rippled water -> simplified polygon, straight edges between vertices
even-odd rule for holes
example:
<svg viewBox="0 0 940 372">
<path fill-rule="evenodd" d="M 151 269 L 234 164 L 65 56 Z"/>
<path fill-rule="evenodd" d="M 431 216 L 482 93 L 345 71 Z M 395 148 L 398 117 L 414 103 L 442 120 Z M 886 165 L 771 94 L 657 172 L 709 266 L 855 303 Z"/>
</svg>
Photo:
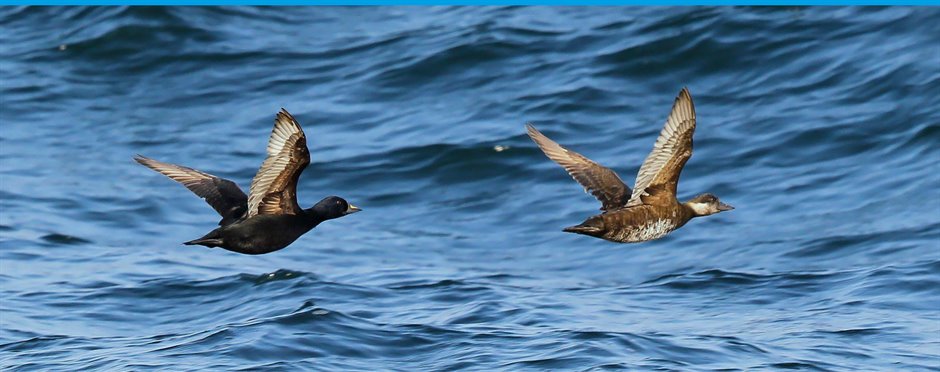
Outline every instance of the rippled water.
<svg viewBox="0 0 940 372">
<path fill-rule="evenodd" d="M 0 365 L 5 369 L 236 369 L 240 368 L 374 370 L 527 369 L 750 370 L 940 370 L 940 34 L 939 8 L 423 8 L 0 8 L 0 324 Z M 695 151 L 679 187 L 682 198 L 710 190 L 738 209 L 695 221 L 663 240 L 641 244 L 619 245 L 559 231 L 594 213 L 599 205 L 525 137 L 523 124 L 529 121 L 563 144 L 617 170 L 629 183 L 650 148 L 676 94 L 683 85 L 692 89 L 699 117 Z M 130 160 L 135 153 L 202 169 L 247 186 L 262 158 L 274 115 L 283 106 L 305 126 L 314 161 L 301 178 L 300 204 L 310 205 L 328 194 L 342 195 L 366 211 L 325 223 L 284 250 L 261 257 L 180 245 L 212 229 L 218 219 L 210 208 L 183 188 Z"/>
</svg>

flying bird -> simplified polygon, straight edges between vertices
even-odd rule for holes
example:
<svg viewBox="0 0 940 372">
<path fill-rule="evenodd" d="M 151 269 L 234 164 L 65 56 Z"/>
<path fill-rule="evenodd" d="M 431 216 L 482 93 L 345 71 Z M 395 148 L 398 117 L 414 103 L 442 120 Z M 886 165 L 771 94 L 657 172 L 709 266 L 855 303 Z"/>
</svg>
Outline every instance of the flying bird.
<svg viewBox="0 0 940 372">
<path fill-rule="evenodd" d="M 691 219 L 734 209 L 709 193 L 699 195 L 685 202 L 679 202 L 676 196 L 678 180 L 684 166 L 691 156 L 696 119 L 692 98 L 687 88 L 683 88 L 679 93 L 663 128 L 651 151 L 640 168 L 632 191 L 614 171 L 558 144 L 541 133 L 532 124 L 527 124 L 528 134 L 546 156 L 563 167 L 572 177 L 601 202 L 602 213 L 588 218 L 581 224 L 566 228 L 562 231 L 592 236 L 614 242 L 626 243 L 643 242 L 660 238 L 681 227 Z"/>
<path fill-rule="evenodd" d="M 277 115 L 267 147 L 267 156 L 252 181 L 247 195 L 233 182 L 195 169 L 158 161 L 139 155 L 134 158 L 137 162 L 162 174 L 182 184 L 209 204 L 222 218 L 217 228 L 200 238 L 183 243 L 187 245 L 202 245 L 208 247 L 219 247 L 235 252 L 254 255 L 274 252 L 287 246 L 322 222 L 357 212 L 361 209 L 336 196 L 326 197 L 309 209 L 302 209 L 298 203 L 296 187 L 301 174 L 311 161 L 304 132 L 292 115 L 283 108 Z"/>
</svg>

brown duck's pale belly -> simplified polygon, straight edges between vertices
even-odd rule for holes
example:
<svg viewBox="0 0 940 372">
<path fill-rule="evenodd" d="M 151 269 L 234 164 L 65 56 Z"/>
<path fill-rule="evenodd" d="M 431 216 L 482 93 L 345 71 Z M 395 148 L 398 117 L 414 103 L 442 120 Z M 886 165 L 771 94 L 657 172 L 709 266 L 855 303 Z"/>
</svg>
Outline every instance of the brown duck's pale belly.
<svg viewBox="0 0 940 372">
<path fill-rule="evenodd" d="M 630 242 L 643 242 L 660 238 L 666 235 L 679 227 L 675 220 L 669 219 L 659 219 L 649 221 L 639 225 L 629 226 L 613 231 L 609 231 L 605 234 L 604 238 L 612 241 L 629 243 Z"/>
</svg>

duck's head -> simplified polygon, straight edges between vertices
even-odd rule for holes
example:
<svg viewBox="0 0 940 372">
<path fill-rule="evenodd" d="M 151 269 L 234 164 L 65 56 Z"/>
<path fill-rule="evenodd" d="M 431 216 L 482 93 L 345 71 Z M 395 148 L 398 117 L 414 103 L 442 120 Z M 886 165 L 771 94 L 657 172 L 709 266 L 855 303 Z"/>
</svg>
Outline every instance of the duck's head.
<svg viewBox="0 0 940 372">
<path fill-rule="evenodd" d="M 723 203 L 714 194 L 706 193 L 697 196 L 684 203 L 687 206 L 694 212 L 696 216 L 705 216 L 725 211 L 734 210 L 733 206 Z"/>
<path fill-rule="evenodd" d="M 360 211 L 361 209 L 349 203 L 343 198 L 336 196 L 330 196 L 323 199 L 311 208 L 315 214 L 325 220 L 337 218 Z"/>
</svg>

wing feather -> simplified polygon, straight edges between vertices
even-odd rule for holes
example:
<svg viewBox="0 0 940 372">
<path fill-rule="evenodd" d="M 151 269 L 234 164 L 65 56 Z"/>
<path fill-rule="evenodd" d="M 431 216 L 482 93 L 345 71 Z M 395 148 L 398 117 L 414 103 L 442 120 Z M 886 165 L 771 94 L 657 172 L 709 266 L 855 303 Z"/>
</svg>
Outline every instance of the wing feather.
<svg viewBox="0 0 940 372">
<path fill-rule="evenodd" d="M 157 161 L 137 154 L 133 159 L 143 165 L 158 172 L 183 185 L 207 202 L 223 218 L 219 225 L 223 225 L 238 219 L 244 214 L 247 207 L 247 197 L 244 193 L 234 182 L 203 172 L 188 167 Z"/>
<path fill-rule="evenodd" d="M 541 149 L 546 156 L 560 165 L 579 183 L 584 187 L 585 191 L 595 196 L 602 204 L 601 210 L 606 211 L 622 207 L 625 205 L 631 194 L 630 189 L 619 177 L 614 171 L 598 164 L 580 154 L 565 148 L 547 137 L 530 124 L 527 125 L 528 134 Z"/>
<path fill-rule="evenodd" d="M 647 195 L 646 188 L 653 186 L 663 185 L 666 191 L 676 194 L 678 180 L 683 167 L 691 156 L 693 145 L 692 139 L 696 124 L 694 105 L 690 94 L 687 88 L 683 88 L 676 98 L 670 114 L 659 136 L 656 141 L 653 149 L 647 157 L 639 170 L 632 194 L 627 206 L 643 205 L 642 196 Z"/>
<path fill-rule="evenodd" d="M 307 148 L 305 134 L 300 126 L 290 113 L 283 109 L 278 114 L 267 147 L 267 157 L 259 169 L 251 184 L 248 199 L 248 217 L 263 214 L 299 214 L 301 209 L 297 202 L 296 195 L 296 185 L 300 175 L 310 162 L 309 153 Z"/>
</svg>

